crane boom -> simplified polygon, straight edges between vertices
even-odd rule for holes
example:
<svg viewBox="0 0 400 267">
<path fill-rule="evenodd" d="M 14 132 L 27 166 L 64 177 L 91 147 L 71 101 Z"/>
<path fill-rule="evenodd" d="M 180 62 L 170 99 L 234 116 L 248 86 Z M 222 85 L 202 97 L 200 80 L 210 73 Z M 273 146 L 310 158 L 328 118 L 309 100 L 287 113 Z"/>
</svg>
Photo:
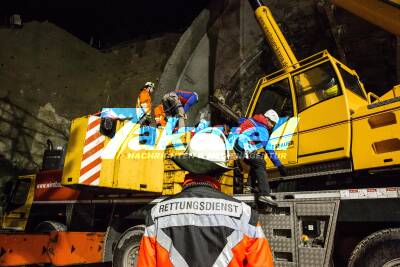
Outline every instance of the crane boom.
<svg viewBox="0 0 400 267">
<path fill-rule="evenodd" d="M 283 69 L 290 71 L 298 66 L 298 61 L 289 45 L 280 29 L 268 7 L 263 4 L 261 0 L 248 0 L 254 10 L 256 18 L 268 41 L 270 46 L 273 50 L 279 61 Z"/>
</svg>

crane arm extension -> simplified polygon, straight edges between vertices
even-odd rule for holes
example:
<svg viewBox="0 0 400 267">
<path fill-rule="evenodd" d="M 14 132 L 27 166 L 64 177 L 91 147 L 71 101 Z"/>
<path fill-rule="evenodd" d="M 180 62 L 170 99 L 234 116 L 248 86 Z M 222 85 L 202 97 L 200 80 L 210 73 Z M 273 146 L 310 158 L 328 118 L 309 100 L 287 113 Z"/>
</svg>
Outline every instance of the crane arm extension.
<svg viewBox="0 0 400 267">
<path fill-rule="evenodd" d="M 298 61 L 289 45 L 287 41 L 283 35 L 271 12 L 268 7 L 263 4 L 261 0 L 248 0 L 254 10 L 256 18 L 258 22 L 266 37 L 266 38 L 278 59 L 282 67 L 287 71 L 293 70 L 291 69 L 296 67 Z"/>
</svg>

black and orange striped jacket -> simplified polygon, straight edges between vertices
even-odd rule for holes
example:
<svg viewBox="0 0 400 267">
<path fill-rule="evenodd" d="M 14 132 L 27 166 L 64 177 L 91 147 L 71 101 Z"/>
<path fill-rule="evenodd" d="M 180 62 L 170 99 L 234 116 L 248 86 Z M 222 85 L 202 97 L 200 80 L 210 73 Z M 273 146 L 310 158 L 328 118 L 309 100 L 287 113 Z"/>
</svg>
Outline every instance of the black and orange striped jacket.
<svg viewBox="0 0 400 267">
<path fill-rule="evenodd" d="M 164 266 L 188 266 L 192 267 L 203 266 L 227 266 L 231 267 L 248 266 L 274 266 L 270 247 L 257 218 L 257 213 L 246 204 L 222 193 L 208 185 L 195 183 L 185 187 L 181 193 L 165 200 L 153 207 L 150 214 L 147 218 L 145 233 L 140 244 L 138 266 Z"/>
</svg>

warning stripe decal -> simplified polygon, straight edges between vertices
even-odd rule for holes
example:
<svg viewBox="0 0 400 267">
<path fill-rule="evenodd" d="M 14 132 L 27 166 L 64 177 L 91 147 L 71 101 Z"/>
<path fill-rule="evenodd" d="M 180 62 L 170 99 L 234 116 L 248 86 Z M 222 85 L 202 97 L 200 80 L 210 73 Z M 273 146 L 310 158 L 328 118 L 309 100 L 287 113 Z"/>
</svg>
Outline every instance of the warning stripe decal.
<svg viewBox="0 0 400 267">
<path fill-rule="evenodd" d="M 85 154 L 89 151 L 100 145 L 104 141 L 104 137 L 102 136 L 98 138 L 84 147 L 83 153 Z"/>
<path fill-rule="evenodd" d="M 89 185 L 98 185 L 100 176 L 101 164 L 101 156 L 104 146 L 105 137 L 101 135 L 100 130 L 100 126 L 101 118 L 96 116 L 90 116 L 88 120 L 88 125 L 86 134 L 85 139 L 85 144 L 83 150 L 83 155 L 81 164 L 80 175 L 79 183 Z"/>
<path fill-rule="evenodd" d="M 90 136 L 86 136 L 85 145 L 85 146 L 96 140 L 98 138 L 102 136 L 100 132 L 99 131 L 94 134 Z M 100 128 L 99 126 L 98 128 Z"/>
<path fill-rule="evenodd" d="M 101 155 L 102 150 L 103 146 L 103 144 L 99 143 L 101 144 L 99 144 L 91 150 L 85 153 L 83 156 L 82 160 L 81 167 L 84 167 L 85 166 L 96 158 L 99 157 L 99 153 Z"/>
</svg>

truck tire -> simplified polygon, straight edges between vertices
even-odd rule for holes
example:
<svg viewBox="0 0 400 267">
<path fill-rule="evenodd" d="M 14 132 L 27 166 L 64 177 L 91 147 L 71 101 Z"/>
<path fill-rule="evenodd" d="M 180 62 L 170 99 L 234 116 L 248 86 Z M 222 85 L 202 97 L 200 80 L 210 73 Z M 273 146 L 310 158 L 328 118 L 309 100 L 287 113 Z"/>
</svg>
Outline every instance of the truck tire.
<svg viewBox="0 0 400 267">
<path fill-rule="evenodd" d="M 139 249 L 140 241 L 144 233 L 145 225 L 139 225 L 131 228 L 124 232 L 121 237 L 116 246 L 114 250 L 112 266 L 115 267 L 137 267 L 137 257 Z"/>
<path fill-rule="evenodd" d="M 376 232 L 370 235 L 365 238 L 356 246 L 351 255 L 348 263 L 348 267 L 373 267 L 377 266 L 388 267 L 400 266 L 400 228 L 391 228 Z"/>
<path fill-rule="evenodd" d="M 52 231 L 63 232 L 67 231 L 67 229 L 66 225 L 63 224 L 55 221 L 44 221 L 42 222 L 41 222 L 35 227 L 34 232 L 39 233 L 48 233 Z"/>
</svg>

